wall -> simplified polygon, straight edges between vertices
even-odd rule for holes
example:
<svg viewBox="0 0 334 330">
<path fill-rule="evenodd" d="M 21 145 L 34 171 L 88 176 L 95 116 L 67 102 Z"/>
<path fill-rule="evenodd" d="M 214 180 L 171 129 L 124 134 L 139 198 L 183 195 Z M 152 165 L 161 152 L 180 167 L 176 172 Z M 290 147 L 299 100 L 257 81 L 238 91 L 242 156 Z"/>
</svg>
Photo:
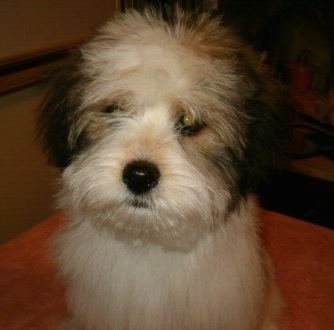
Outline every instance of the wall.
<svg viewBox="0 0 334 330">
<path fill-rule="evenodd" d="M 53 196 L 56 190 L 56 182 L 59 173 L 53 168 L 47 165 L 46 160 L 35 140 L 35 131 L 36 109 L 43 98 L 43 85 L 37 85 L 5 96 L 0 97 L 0 244 L 14 237 L 53 212 Z M 69 1 L 49 0 L 0 0 L 0 63 L 4 68 L 14 60 L 40 53 L 81 41 L 89 37 L 94 30 L 108 19 L 116 9 L 118 0 L 73 0 Z"/>
<path fill-rule="evenodd" d="M 0 0 L 0 38 L 1 42 L 0 53 L 0 62 L 23 55 L 27 55 L 48 49 L 61 47 L 61 45 L 75 43 L 84 39 L 92 33 L 95 29 L 106 21 L 113 13 L 118 2 L 117 0 L 73 0 L 69 1 L 53 0 L 30 0 L 26 1 L 18 0 Z"/>
<path fill-rule="evenodd" d="M 52 212 L 52 201 L 55 189 L 55 181 L 58 174 L 56 170 L 46 164 L 46 160 L 35 140 L 35 126 L 36 110 L 42 98 L 43 92 L 42 86 L 35 86 L 7 96 L 0 98 L 0 243 L 8 240 L 40 220 Z"/>
</svg>

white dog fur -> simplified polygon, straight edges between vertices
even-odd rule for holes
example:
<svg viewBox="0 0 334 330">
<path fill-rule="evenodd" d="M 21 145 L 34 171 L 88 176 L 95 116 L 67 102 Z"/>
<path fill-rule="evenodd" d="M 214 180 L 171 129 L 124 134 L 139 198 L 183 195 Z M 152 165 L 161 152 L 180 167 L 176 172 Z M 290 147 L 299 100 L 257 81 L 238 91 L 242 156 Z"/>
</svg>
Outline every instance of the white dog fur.
<svg viewBox="0 0 334 330">
<path fill-rule="evenodd" d="M 279 143 L 276 138 L 279 131 L 277 87 L 256 54 L 243 44 L 230 29 L 221 25 L 219 20 L 204 14 L 198 15 L 186 14 L 179 10 L 169 19 L 163 20 L 158 13 L 148 10 L 141 14 L 134 11 L 118 15 L 104 26 L 80 51 L 78 55 L 57 79 L 42 109 L 39 130 L 49 159 L 64 170 L 58 203 L 65 213 L 67 221 L 54 240 L 54 255 L 67 288 L 68 308 L 72 318 L 68 325 L 70 329 L 111 330 L 278 330 L 276 323 L 281 301 L 260 240 L 260 226 L 253 190 L 265 171 L 277 159 Z"/>
</svg>

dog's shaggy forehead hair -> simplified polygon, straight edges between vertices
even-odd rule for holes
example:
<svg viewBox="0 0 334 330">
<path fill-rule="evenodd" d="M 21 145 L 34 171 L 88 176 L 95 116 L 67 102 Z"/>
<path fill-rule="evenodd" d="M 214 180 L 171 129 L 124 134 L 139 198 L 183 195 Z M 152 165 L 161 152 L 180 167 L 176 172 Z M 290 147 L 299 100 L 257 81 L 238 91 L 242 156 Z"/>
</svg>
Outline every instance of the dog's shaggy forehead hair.
<svg viewBox="0 0 334 330">
<path fill-rule="evenodd" d="M 212 18 L 207 14 L 196 15 L 177 10 L 174 16 L 168 20 L 163 20 L 157 12 L 147 10 L 142 14 L 135 11 L 130 11 L 124 14 L 117 15 L 103 27 L 99 31 L 93 41 L 104 42 L 115 45 L 119 42 L 126 43 L 128 42 L 136 46 L 146 44 L 164 45 L 168 47 L 175 47 L 180 50 L 179 46 L 184 46 L 202 55 L 205 54 L 213 57 L 222 58 L 222 50 L 226 55 L 230 52 L 236 51 L 238 46 L 234 34 L 230 34 L 228 28 L 222 27 L 218 18 Z M 221 47 L 223 41 L 224 47 Z"/>
<path fill-rule="evenodd" d="M 131 12 L 117 17 L 102 28 L 93 40 L 82 49 L 82 55 L 84 62 L 82 70 L 83 75 L 95 78 L 88 86 L 89 93 L 85 93 L 84 104 L 90 104 L 98 102 L 107 97 L 113 98 L 117 94 L 132 94 L 136 104 L 170 101 L 182 98 L 194 98 L 194 94 L 206 86 L 207 91 L 216 89 L 222 86 L 226 92 L 233 91 L 238 83 L 238 79 L 231 79 L 231 69 L 237 56 L 238 43 L 235 38 L 230 35 L 228 29 L 221 29 L 218 19 L 211 19 L 206 15 L 193 17 L 178 11 L 172 22 L 161 20 L 158 15 L 147 11 L 142 15 L 137 12 Z M 208 95 L 209 100 L 214 97 Z"/>
</svg>

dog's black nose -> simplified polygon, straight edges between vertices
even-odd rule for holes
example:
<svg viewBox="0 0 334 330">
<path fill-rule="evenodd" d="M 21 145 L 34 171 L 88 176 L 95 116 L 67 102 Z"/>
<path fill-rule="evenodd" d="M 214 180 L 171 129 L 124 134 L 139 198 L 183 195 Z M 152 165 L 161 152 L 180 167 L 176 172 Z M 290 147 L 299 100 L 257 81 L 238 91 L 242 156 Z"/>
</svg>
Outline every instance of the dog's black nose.
<svg viewBox="0 0 334 330">
<path fill-rule="evenodd" d="M 143 194 L 147 192 L 157 185 L 160 177 L 160 173 L 156 165 L 147 161 L 142 160 L 138 160 L 127 164 L 123 171 L 123 181 L 127 187 L 130 191 L 137 195 Z"/>
</svg>

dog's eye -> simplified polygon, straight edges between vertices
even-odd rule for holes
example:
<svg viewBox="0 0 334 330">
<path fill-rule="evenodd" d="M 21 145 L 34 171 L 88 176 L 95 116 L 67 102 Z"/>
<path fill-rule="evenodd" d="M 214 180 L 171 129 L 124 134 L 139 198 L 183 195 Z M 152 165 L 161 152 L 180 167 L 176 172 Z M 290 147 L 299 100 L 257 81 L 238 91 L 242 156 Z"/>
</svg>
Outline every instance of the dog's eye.
<svg viewBox="0 0 334 330">
<path fill-rule="evenodd" d="M 195 123 L 195 119 L 193 115 L 189 114 L 184 114 L 186 115 L 181 116 L 180 120 L 182 125 L 185 127 L 190 127 L 194 125 Z"/>
<path fill-rule="evenodd" d="M 103 109 L 103 113 L 108 114 L 116 113 L 121 111 L 119 106 L 115 105 L 110 105 L 108 106 Z"/>
<path fill-rule="evenodd" d="M 180 116 L 177 122 L 176 127 L 179 132 L 183 135 L 185 136 L 192 135 L 196 133 L 203 128 L 204 124 L 200 122 L 195 119 L 195 117 L 191 114 L 187 113 Z"/>
</svg>

